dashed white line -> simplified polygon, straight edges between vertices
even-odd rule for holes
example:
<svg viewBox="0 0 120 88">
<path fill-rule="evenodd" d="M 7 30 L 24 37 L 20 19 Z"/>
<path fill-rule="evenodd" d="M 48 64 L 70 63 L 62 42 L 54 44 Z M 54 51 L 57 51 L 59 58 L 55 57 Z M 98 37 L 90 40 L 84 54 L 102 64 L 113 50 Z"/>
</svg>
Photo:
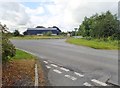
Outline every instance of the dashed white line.
<svg viewBox="0 0 120 88">
<path fill-rule="evenodd" d="M 74 74 L 78 75 L 78 76 L 82 77 L 85 76 L 77 72 L 74 72 Z"/>
<path fill-rule="evenodd" d="M 42 61 L 47 64 L 49 62 L 46 61 Z"/>
<path fill-rule="evenodd" d="M 70 78 L 73 80 L 77 80 L 77 78 L 73 77 Z"/>
<path fill-rule="evenodd" d="M 62 72 L 56 69 L 52 70 L 57 73 L 61 74 Z"/>
<path fill-rule="evenodd" d="M 107 86 L 107 84 L 95 79 L 92 79 L 91 81 L 101 85 L 103 86 Z"/>
<path fill-rule="evenodd" d="M 52 61 L 48 60 L 50 63 L 54 63 Z"/>
<path fill-rule="evenodd" d="M 82 85 L 87 86 L 93 86 L 87 82 L 86 82 Z"/>
<path fill-rule="evenodd" d="M 46 65 L 46 66 L 48 69 L 51 68 L 50 66 Z"/>
<path fill-rule="evenodd" d="M 64 76 L 73 80 L 77 80 L 78 79 L 74 77 L 69 75 L 66 75 Z"/>
<path fill-rule="evenodd" d="M 66 71 L 66 72 L 70 71 L 70 70 L 62 67 L 59 69 Z"/>
<path fill-rule="evenodd" d="M 51 64 L 51 66 L 55 67 L 59 67 L 57 65 L 53 64 Z"/>
</svg>

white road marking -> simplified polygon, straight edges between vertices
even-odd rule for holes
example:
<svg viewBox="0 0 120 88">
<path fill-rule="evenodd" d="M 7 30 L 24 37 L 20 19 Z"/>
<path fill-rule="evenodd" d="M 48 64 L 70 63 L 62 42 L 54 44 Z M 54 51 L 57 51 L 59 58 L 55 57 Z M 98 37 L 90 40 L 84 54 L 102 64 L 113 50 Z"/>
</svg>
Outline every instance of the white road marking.
<svg viewBox="0 0 120 88">
<path fill-rule="evenodd" d="M 48 69 L 51 68 L 50 66 L 46 65 L 46 66 Z"/>
<path fill-rule="evenodd" d="M 49 62 L 46 61 L 42 61 L 47 64 Z"/>
<path fill-rule="evenodd" d="M 85 76 L 77 72 L 74 72 L 74 74 L 78 75 L 78 76 L 82 77 Z"/>
<path fill-rule="evenodd" d="M 73 77 L 70 78 L 73 80 L 77 80 L 77 78 Z"/>
<path fill-rule="evenodd" d="M 74 77 L 69 75 L 66 75 L 64 76 L 73 80 L 77 80 L 78 79 Z"/>
<path fill-rule="evenodd" d="M 50 63 L 54 63 L 52 61 L 48 60 Z"/>
<path fill-rule="evenodd" d="M 94 86 L 92 85 L 87 82 L 86 82 L 82 85 L 87 86 Z"/>
<path fill-rule="evenodd" d="M 91 81 L 101 85 L 103 86 L 107 86 L 107 84 L 95 79 L 92 79 Z"/>
<path fill-rule="evenodd" d="M 56 69 L 52 70 L 57 73 L 61 74 L 62 72 Z"/>
<path fill-rule="evenodd" d="M 70 70 L 62 67 L 59 69 L 66 71 L 70 71 Z"/>
<path fill-rule="evenodd" d="M 51 64 L 51 66 L 55 67 L 59 67 L 57 65 L 53 64 Z"/>
<path fill-rule="evenodd" d="M 38 73 L 37 64 L 35 64 L 35 86 L 38 86 Z"/>
</svg>

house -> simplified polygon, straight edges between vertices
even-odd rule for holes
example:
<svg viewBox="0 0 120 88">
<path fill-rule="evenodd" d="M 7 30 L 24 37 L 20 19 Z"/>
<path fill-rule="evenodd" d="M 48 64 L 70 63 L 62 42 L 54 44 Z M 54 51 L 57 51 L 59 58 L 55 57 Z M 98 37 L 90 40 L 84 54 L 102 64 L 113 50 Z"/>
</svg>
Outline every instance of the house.
<svg viewBox="0 0 120 88">
<path fill-rule="evenodd" d="M 56 35 L 60 34 L 61 30 L 57 28 L 53 28 L 52 27 L 48 28 L 28 28 L 24 33 L 24 35 L 43 35 L 45 33 L 51 32 L 52 34 L 50 35 Z"/>
</svg>

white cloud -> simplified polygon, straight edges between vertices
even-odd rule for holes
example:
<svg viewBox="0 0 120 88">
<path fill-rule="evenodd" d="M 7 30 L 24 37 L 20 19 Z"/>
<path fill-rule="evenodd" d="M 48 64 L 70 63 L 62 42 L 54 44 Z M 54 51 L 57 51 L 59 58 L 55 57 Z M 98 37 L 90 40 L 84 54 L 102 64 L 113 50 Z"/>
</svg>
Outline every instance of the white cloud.
<svg viewBox="0 0 120 88">
<path fill-rule="evenodd" d="M 26 8 L 26 12 L 29 14 L 34 15 L 39 15 L 44 13 L 44 11 L 43 7 L 39 7 L 35 9 Z"/>
<path fill-rule="evenodd" d="M 113 14 L 117 13 L 117 8 L 118 8 L 117 4 L 118 0 L 115 0 L 113 3 L 113 0 L 112 1 L 98 0 L 99 1 L 92 0 L 61 0 L 49 0 L 49 2 L 55 2 L 52 4 L 47 4 L 48 1 L 46 0 L 39 0 L 41 1 L 37 3 L 45 2 L 47 2 L 42 5 L 39 5 L 37 8 L 33 9 L 30 8 L 24 5 L 24 6 L 20 3 L 16 2 L 12 2 L 0 3 L 0 13 L 1 11 L 0 18 L 1 22 L 3 22 L 8 25 L 10 25 L 11 28 L 16 28 L 14 27 L 19 26 L 20 31 L 24 31 L 26 27 L 34 27 L 38 25 L 42 25 L 48 27 L 48 26 L 52 26 L 54 25 L 60 27 L 62 31 L 67 31 L 74 30 L 74 27 L 78 27 L 84 18 L 85 16 L 89 17 L 94 14 L 97 13 L 106 12 L 104 11 L 110 10 Z M 22 28 L 21 26 L 22 24 Z"/>
<path fill-rule="evenodd" d="M 80 23 L 81 23 L 85 16 L 89 17 L 94 14 L 96 13 L 107 12 L 105 11 L 109 10 L 114 14 L 118 13 L 117 12 L 117 0 L 114 2 L 110 2 L 108 1 L 104 2 L 104 0 L 101 0 L 101 3 L 100 0 L 98 2 L 96 1 L 95 3 L 95 0 L 87 1 L 89 0 L 51 0 L 54 1 L 55 5 L 49 5 L 45 7 L 47 7 L 49 11 L 52 15 L 50 19 L 47 19 L 53 22 L 53 26 L 58 20 L 58 22 L 57 26 L 62 26 L 63 30 L 74 30 L 74 27 L 78 27 Z"/>
<path fill-rule="evenodd" d="M 30 23 L 28 14 L 25 12 L 25 9 L 23 5 L 17 2 L 1 2 L 0 5 L 0 21 L 2 24 L 6 24 L 10 30 L 14 30 L 19 28 L 19 26 L 24 25 L 26 25 Z"/>
</svg>

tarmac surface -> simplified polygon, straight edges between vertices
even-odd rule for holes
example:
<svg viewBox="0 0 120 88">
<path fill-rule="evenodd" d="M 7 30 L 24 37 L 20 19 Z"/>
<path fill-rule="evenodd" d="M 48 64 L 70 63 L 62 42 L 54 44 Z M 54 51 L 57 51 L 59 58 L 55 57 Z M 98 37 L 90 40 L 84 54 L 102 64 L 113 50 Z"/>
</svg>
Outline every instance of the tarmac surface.
<svg viewBox="0 0 120 88">
<path fill-rule="evenodd" d="M 40 40 L 11 40 L 17 48 L 19 48 L 27 51 L 32 53 L 41 58 L 45 66 L 48 70 L 48 79 L 51 85 L 54 86 L 109 86 L 109 82 L 111 84 L 118 85 L 118 51 L 116 50 L 103 50 L 93 49 L 88 47 L 80 46 L 69 44 L 65 42 L 65 39 L 42 39 Z"/>
</svg>

